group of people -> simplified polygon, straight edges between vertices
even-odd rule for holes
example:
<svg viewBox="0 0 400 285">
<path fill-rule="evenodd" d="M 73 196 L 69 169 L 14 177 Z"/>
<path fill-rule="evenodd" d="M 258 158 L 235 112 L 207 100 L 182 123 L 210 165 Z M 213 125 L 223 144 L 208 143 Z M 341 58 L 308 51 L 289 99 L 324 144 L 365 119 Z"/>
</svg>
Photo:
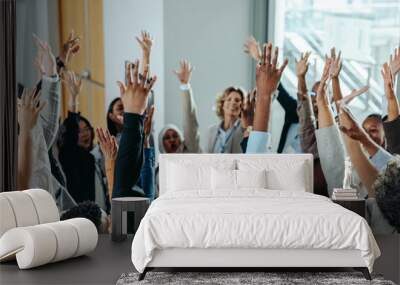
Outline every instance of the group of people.
<svg viewBox="0 0 400 285">
<path fill-rule="evenodd" d="M 247 93 L 241 87 L 229 86 L 217 97 L 215 110 L 220 122 L 209 128 L 205 147 L 201 148 L 197 112 L 194 94 L 190 84 L 193 69 L 189 61 L 183 60 L 175 74 L 180 84 L 183 118 L 183 131 L 174 125 L 166 125 L 158 135 L 158 149 L 160 153 L 271 153 L 269 127 L 272 103 L 275 98 L 285 110 L 285 119 L 278 147 L 277 153 L 311 153 L 314 157 L 314 193 L 331 197 L 334 188 L 341 188 L 345 171 L 345 161 L 348 156 L 354 166 L 353 185 L 367 201 L 368 222 L 376 233 L 392 233 L 400 231 L 400 159 L 394 155 L 400 151 L 400 109 L 394 89 L 395 76 L 400 72 L 400 47 L 382 68 L 387 110 L 382 110 L 388 115 L 369 114 L 361 125 L 356 122 L 348 104 L 353 98 L 367 92 L 367 87 L 355 90 L 347 96 L 343 96 L 340 84 L 340 74 L 342 67 L 342 57 L 334 48 L 326 58 L 322 76 L 312 87 L 312 91 L 308 91 L 306 82 L 310 53 L 306 51 L 296 62 L 296 73 L 298 81 L 297 96 L 292 97 L 279 82 L 288 62 L 286 58 L 282 65 L 278 64 L 279 49 L 268 42 L 261 47 L 253 37 L 245 43 L 245 51 L 257 62 L 255 88 Z M 120 96 L 111 101 L 106 115 L 107 129 L 95 128 L 79 111 L 79 96 L 82 86 L 82 79 L 67 67 L 80 48 L 79 37 L 72 32 L 63 47 L 59 56 L 55 57 L 47 43 L 35 37 L 38 53 L 35 63 L 41 75 L 39 83 L 33 88 L 25 88 L 18 101 L 19 149 L 18 172 L 18 189 L 23 190 L 29 188 L 40 188 L 48 190 L 54 197 L 63 217 L 82 216 L 91 218 L 101 231 L 109 231 L 110 201 L 112 197 L 141 196 L 154 200 L 158 194 L 158 174 L 156 163 L 153 128 L 154 106 L 149 106 L 149 96 L 158 77 L 150 73 L 150 58 L 153 38 L 145 31 L 137 39 L 142 51 L 142 60 L 125 64 L 125 82 L 118 82 Z M 68 116 L 60 123 L 61 84 L 63 80 L 68 92 Z M 333 97 L 329 99 L 327 88 L 331 85 Z"/>
</svg>

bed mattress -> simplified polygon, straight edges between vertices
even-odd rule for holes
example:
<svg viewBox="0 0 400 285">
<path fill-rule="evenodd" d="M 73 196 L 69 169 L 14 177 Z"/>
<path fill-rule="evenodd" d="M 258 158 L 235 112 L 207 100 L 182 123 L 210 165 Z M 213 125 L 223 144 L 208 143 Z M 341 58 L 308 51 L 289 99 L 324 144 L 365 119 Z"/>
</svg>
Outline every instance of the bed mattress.
<svg viewBox="0 0 400 285">
<path fill-rule="evenodd" d="M 381 254 L 366 219 L 334 203 L 327 198 L 310 193 L 297 191 L 284 191 L 260 189 L 249 189 L 237 191 L 228 190 L 208 193 L 194 190 L 186 191 L 177 191 L 164 194 L 153 202 L 142 221 L 135 235 L 132 246 L 132 261 L 136 269 L 141 273 L 152 260 L 156 250 L 171 249 L 301 249 L 347 250 L 359 250 L 366 266 L 371 272 L 375 259 Z"/>
</svg>

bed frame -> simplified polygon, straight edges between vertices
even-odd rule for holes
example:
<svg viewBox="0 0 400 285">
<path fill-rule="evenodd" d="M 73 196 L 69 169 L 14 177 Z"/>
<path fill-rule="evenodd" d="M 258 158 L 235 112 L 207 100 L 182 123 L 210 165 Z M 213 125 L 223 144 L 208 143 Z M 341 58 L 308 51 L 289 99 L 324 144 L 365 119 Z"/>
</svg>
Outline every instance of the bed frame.
<svg viewBox="0 0 400 285">
<path fill-rule="evenodd" d="M 222 268 L 237 271 L 265 271 L 265 269 L 273 269 L 284 268 L 287 272 L 291 269 L 316 269 L 324 268 L 328 269 L 347 268 L 353 268 L 354 270 L 361 271 L 367 280 L 371 280 L 371 276 L 359 250 L 340 250 L 318 249 L 275 249 L 221 248 L 217 249 L 213 248 L 205 249 L 183 248 L 170 248 L 168 249 L 156 250 L 152 260 L 145 269 L 139 276 L 139 280 L 143 280 L 147 272 L 156 269 L 184 269 L 185 271 L 193 269 L 205 269 L 208 271 L 215 271 Z M 307 178 L 308 183 L 307 192 L 313 192 L 313 156 L 309 154 L 276 154 L 250 155 L 246 154 L 246 158 L 251 157 L 271 160 L 272 164 L 277 159 L 305 160 L 304 174 Z M 210 161 L 216 158 L 217 154 L 170 154 L 166 155 L 160 154 L 160 195 L 166 191 L 163 187 L 167 179 L 165 170 L 167 161 L 176 161 L 184 159 L 194 160 L 203 159 Z M 244 154 L 224 154 L 218 156 L 233 159 L 242 157 Z"/>
<path fill-rule="evenodd" d="M 284 268 L 290 271 L 290 269 L 301 268 L 319 269 L 324 268 L 353 268 L 354 270 L 361 271 L 367 280 L 372 279 L 359 250 L 339 250 L 305 249 L 239 249 L 235 248 L 227 249 L 214 249 L 170 248 L 172 249 L 156 250 L 152 260 L 145 269 L 139 276 L 139 280 L 143 280 L 147 272 L 158 268 L 169 269 L 173 268 L 192 269 L 206 269 L 209 271 L 222 268 L 237 271 L 252 271 L 258 269 Z"/>
</svg>

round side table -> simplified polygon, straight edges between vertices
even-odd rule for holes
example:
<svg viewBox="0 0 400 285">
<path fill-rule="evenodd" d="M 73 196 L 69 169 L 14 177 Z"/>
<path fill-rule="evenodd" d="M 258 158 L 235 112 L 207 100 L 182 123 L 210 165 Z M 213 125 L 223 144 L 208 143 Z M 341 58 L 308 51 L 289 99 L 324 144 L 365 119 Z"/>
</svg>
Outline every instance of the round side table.
<svg viewBox="0 0 400 285">
<path fill-rule="evenodd" d="M 134 220 L 133 233 L 135 233 L 150 204 L 150 199 L 141 197 L 121 197 L 119 198 L 113 198 L 112 201 L 111 213 L 112 223 L 112 236 L 111 234 L 112 241 L 124 241 L 127 237 L 127 224 L 128 220 L 127 216 L 127 212 L 134 212 Z"/>
</svg>

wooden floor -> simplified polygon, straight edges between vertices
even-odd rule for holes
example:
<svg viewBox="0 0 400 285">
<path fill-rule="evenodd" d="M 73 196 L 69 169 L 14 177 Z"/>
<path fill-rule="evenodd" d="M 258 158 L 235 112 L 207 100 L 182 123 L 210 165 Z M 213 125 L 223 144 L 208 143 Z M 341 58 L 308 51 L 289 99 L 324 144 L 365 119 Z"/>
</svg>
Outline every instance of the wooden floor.
<svg viewBox="0 0 400 285">
<path fill-rule="evenodd" d="M 109 235 L 100 235 L 98 245 L 95 251 L 88 255 L 28 270 L 19 270 L 15 262 L 0 264 L 0 285 L 29 284 L 115 284 L 122 273 L 131 272 L 135 271 L 131 261 L 131 250 L 132 236 L 125 241 L 120 243 L 112 242 Z M 375 262 L 374 272 L 384 275 L 385 279 L 391 280 L 400 285 L 400 235 L 393 235 L 391 236 L 377 236 L 376 239 L 383 255 Z"/>
<path fill-rule="evenodd" d="M 376 235 L 375 238 L 377 242 L 381 252 L 381 256 L 375 261 L 374 266 L 374 272 L 381 274 L 387 279 L 392 281 L 397 284 L 400 284 L 400 234 L 393 234 L 391 235 Z"/>
<path fill-rule="evenodd" d="M 132 264 L 130 256 L 131 251 L 132 237 L 123 242 L 119 243 L 112 242 L 109 235 L 100 235 L 98 245 L 95 251 L 94 251 L 87 256 L 83 256 L 68 260 L 42 266 L 37 268 L 26 270 L 19 270 L 16 262 L 5 263 L 0 265 L 0 285 L 23 284 L 115 284 L 122 273 L 131 272 L 135 270 Z"/>
</svg>

